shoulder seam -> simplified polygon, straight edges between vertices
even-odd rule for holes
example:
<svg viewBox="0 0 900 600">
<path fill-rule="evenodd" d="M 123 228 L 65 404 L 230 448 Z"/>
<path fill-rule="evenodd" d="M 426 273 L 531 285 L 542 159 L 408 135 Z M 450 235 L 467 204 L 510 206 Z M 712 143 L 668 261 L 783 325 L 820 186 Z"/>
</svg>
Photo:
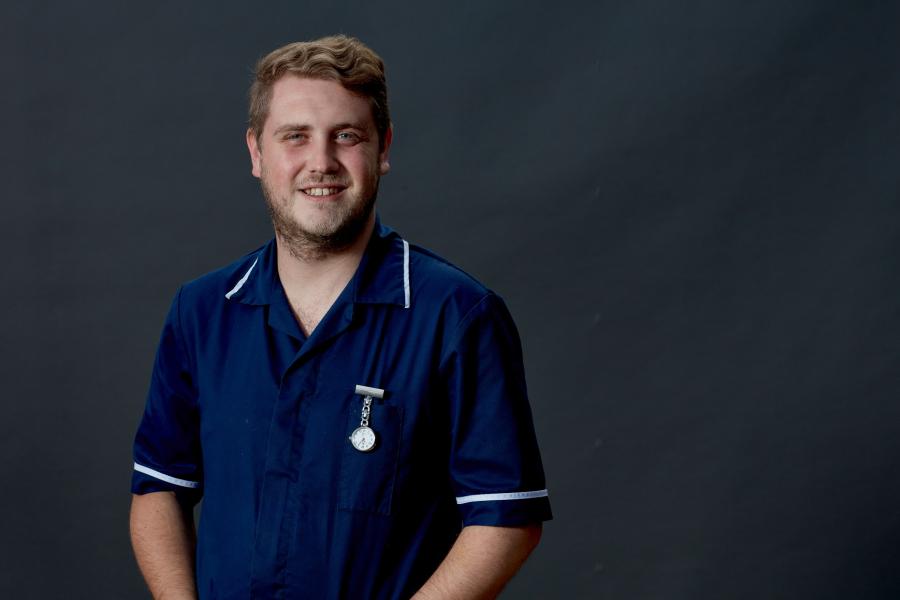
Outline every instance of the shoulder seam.
<svg viewBox="0 0 900 600">
<path fill-rule="evenodd" d="M 452 352 L 456 347 L 464 331 L 467 330 L 470 322 L 470 316 L 485 303 L 488 298 L 495 295 L 492 291 L 488 290 L 482 297 L 470 307 L 459 321 L 451 337 L 452 341 L 448 346 L 448 354 Z M 439 360 L 438 364 L 438 368 L 441 372 L 448 355 L 442 355 Z"/>
</svg>

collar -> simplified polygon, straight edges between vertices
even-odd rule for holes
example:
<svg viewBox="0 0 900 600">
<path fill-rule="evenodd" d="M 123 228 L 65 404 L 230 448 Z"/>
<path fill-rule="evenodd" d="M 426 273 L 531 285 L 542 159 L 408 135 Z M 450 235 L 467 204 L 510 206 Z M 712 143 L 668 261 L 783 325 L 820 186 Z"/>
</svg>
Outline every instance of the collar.
<svg viewBox="0 0 900 600">
<path fill-rule="evenodd" d="M 396 232 L 381 223 L 380 218 L 377 214 L 372 235 L 358 267 L 348 286 L 354 303 L 373 304 L 390 304 L 410 308 L 409 244 Z M 238 270 L 234 276 L 241 275 L 225 296 L 228 300 L 250 305 L 269 305 L 281 290 L 281 283 L 278 277 L 276 243 L 274 238 L 243 261 L 247 267 Z"/>
</svg>

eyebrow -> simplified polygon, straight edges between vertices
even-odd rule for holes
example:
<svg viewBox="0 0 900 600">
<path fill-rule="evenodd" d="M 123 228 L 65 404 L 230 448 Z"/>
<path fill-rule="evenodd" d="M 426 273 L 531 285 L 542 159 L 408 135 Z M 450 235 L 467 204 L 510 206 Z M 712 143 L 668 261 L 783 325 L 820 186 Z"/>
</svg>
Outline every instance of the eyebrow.
<svg viewBox="0 0 900 600">
<path fill-rule="evenodd" d="M 358 122 L 346 122 L 337 124 L 334 128 L 335 130 L 342 129 L 356 129 L 362 131 L 366 131 L 366 125 L 362 123 Z"/>
<path fill-rule="evenodd" d="M 310 125 L 292 123 L 288 123 L 280 126 L 272 132 L 275 135 L 290 131 L 303 131 L 311 129 Z"/>
</svg>

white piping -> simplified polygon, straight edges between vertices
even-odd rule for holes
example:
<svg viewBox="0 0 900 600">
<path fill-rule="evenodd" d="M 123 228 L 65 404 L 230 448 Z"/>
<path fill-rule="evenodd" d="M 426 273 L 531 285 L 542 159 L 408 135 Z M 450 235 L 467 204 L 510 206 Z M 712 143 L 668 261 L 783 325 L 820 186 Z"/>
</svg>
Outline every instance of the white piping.
<svg viewBox="0 0 900 600">
<path fill-rule="evenodd" d="M 404 252 L 403 263 L 403 278 L 405 302 L 404 308 L 410 308 L 410 290 L 409 267 L 409 245 L 406 240 L 402 240 Z"/>
<path fill-rule="evenodd" d="M 259 259 L 258 255 L 255 261 L 244 275 L 237 283 L 234 288 L 225 295 L 226 299 L 230 299 L 235 293 L 239 291 L 246 282 L 249 276 L 253 269 L 256 265 Z"/>
<path fill-rule="evenodd" d="M 548 496 L 548 489 L 542 489 L 544 490 L 506 493 L 494 493 L 469 495 L 456 498 L 456 504 L 464 504 L 474 502 L 494 501 L 515 500 L 538 498 Z"/>
<path fill-rule="evenodd" d="M 192 481 L 175 478 L 145 466 L 139 464 L 135 462 L 134 465 L 134 470 L 151 476 L 166 482 L 183 487 L 192 488 L 198 488 L 200 483 Z"/>
</svg>

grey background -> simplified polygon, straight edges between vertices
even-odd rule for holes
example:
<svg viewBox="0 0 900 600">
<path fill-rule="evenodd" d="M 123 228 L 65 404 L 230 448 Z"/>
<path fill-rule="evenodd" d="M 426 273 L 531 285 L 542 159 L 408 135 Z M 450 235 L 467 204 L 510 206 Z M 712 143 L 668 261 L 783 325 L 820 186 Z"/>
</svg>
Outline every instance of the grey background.
<svg viewBox="0 0 900 600">
<path fill-rule="evenodd" d="M 461 2 L 441 7 L 416 3 L 69 3 L 57 1 L 4 3 L 0 11 L 2 255 L 0 382 L 2 386 L 0 597 L 21 598 L 146 598 L 126 537 L 132 442 L 165 309 L 179 283 L 230 261 L 267 240 L 271 232 L 243 145 L 245 93 L 254 60 L 279 44 L 336 32 L 357 35 L 385 57 L 396 131 L 391 173 L 383 182 L 379 203 L 383 221 L 473 273 L 507 299 L 524 339 L 531 397 L 556 516 L 532 559 L 508 589 L 508 598 L 896 598 L 900 592 L 900 469 L 898 211 L 900 10 L 894 2 Z"/>
</svg>

